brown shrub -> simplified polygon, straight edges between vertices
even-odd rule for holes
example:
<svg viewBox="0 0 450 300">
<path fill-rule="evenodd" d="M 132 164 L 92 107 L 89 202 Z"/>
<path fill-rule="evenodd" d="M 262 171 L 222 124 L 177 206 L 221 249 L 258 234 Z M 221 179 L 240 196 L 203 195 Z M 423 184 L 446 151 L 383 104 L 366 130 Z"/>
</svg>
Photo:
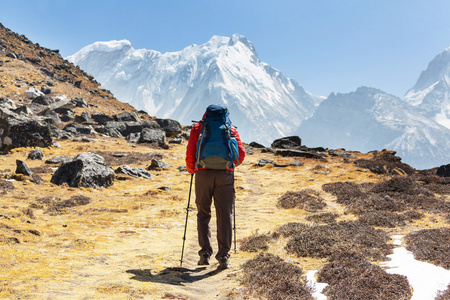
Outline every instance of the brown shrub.
<svg viewBox="0 0 450 300">
<path fill-rule="evenodd" d="M 450 178 L 446 177 L 440 177 L 434 174 L 427 173 L 421 172 L 423 173 L 415 174 L 411 177 L 416 181 L 419 182 L 422 186 L 435 193 L 442 195 L 449 195 L 450 193 Z"/>
<path fill-rule="evenodd" d="M 91 201 L 92 200 L 88 197 L 80 195 L 75 195 L 77 196 L 73 196 L 69 199 L 55 203 L 53 206 L 60 209 L 63 208 L 67 208 L 74 207 L 78 206 L 85 205 L 89 204 Z"/>
<path fill-rule="evenodd" d="M 388 195 L 374 194 L 368 194 L 353 202 L 349 203 L 348 207 L 348 211 L 355 214 L 359 215 L 367 213 L 373 211 L 377 211 L 381 210 L 386 211 L 404 211 L 407 207 L 404 202 L 398 201 Z"/>
<path fill-rule="evenodd" d="M 372 227 L 364 223 L 352 221 L 344 221 L 334 224 L 319 226 L 310 226 L 306 227 L 302 230 L 298 230 L 291 238 L 286 245 L 286 249 L 289 253 L 293 253 L 300 257 L 308 257 L 325 258 L 336 252 L 350 251 L 348 249 L 358 249 L 366 259 L 373 260 L 385 259 L 385 256 L 391 251 L 391 246 L 385 243 L 391 239 L 383 230 L 376 230 Z"/>
<path fill-rule="evenodd" d="M 256 252 L 260 250 L 266 250 L 268 249 L 268 245 L 270 241 L 272 238 L 270 235 L 266 234 L 261 234 L 255 233 L 255 234 L 249 237 L 243 239 L 242 243 L 241 244 L 241 250 L 248 252 Z"/>
<path fill-rule="evenodd" d="M 450 283 L 447 287 L 447 289 L 443 291 L 439 291 L 435 299 L 436 300 L 446 300 L 450 299 Z"/>
<path fill-rule="evenodd" d="M 381 299 L 386 300 L 390 299 L 395 300 L 404 300 L 412 298 L 412 290 L 406 276 L 395 274 L 389 274 L 378 266 L 372 265 L 362 260 L 354 264 L 348 261 L 343 263 L 337 262 L 332 262 L 333 266 L 329 272 L 333 272 L 337 275 L 323 291 L 329 300 L 353 299 L 376 300 Z M 323 268 L 328 268 L 328 265 Z"/>
<path fill-rule="evenodd" d="M 42 174 L 52 174 L 54 172 L 51 168 L 50 166 L 40 166 L 42 167 L 38 167 L 30 168 L 30 169 L 33 173 Z"/>
<path fill-rule="evenodd" d="M 300 299 L 313 299 L 312 294 L 312 289 L 308 285 L 302 269 L 299 267 L 284 261 L 280 258 L 269 253 L 260 253 L 257 257 L 244 263 L 242 267 L 244 272 L 241 282 L 248 289 L 259 296 L 266 297 L 273 300 Z"/>
<path fill-rule="evenodd" d="M 405 236 L 406 248 L 413 253 L 415 258 L 419 260 L 430 262 L 436 265 L 441 266 L 447 269 L 450 269 L 450 242 L 450 228 L 440 228 L 436 229 L 426 229 L 414 232 L 412 232 Z"/>
<path fill-rule="evenodd" d="M 427 189 L 422 187 L 416 182 L 410 178 L 402 176 L 396 176 L 389 180 L 378 183 L 369 191 L 372 193 L 395 194 L 401 193 L 399 194 L 416 195 L 420 195 L 433 197 L 435 195 Z"/>
<path fill-rule="evenodd" d="M 354 162 L 358 167 L 368 169 L 372 172 L 376 174 L 382 174 L 395 175 L 400 173 L 409 174 L 413 174 L 416 170 L 410 166 L 406 164 L 401 162 L 401 158 L 395 156 L 395 152 L 383 151 L 375 154 L 373 160 L 359 159 Z"/>
<path fill-rule="evenodd" d="M 340 216 L 339 215 L 335 213 L 329 212 L 324 212 L 322 213 L 318 213 L 309 215 L 305 218 L 309 221 L 315 222 L 318 223 L 322 223 L 331 224 L 336 223 L 336 218 Z"/>
<path fill-rule="evenodd" d="M 288 237 L 294 235 L 294 234 L 302 232 L 306 230 L 311 226 L 303 223 L 290 222 L 281 226 L 276 230 L 276 234 L 280 234 L 284 237 Z"/>
<path fill-rule="evenodd" d="M 330 193 L 337 197 L 337 202 L 341 204 L 347 205 L 356 199 L 360 199 L 364 194 L 360 185 L 352 182 L 336 182 L 334 183 L 329 183 L 322 185 L 322 189 L 326 192 Z"/>
<path fill-rule="evenodd" d="M 414 211 L 410 211 L 402 214 L 392 212 L 384 211 L 373 211 L 361 215 L 359 218 L 360 222 L 373 226 L 393 228 L 397 226 L 402 226 L 406 224 L 406 221 L 411 221 L 415 219 L 419 219 L 423 217 L 423 213 L 418 212 Z"/>
<path fill-rule="evenodd" d="M 312 212 L 323 209 L 326 205 L 323 200 L 320 196 L 320 193 L 314 190 L 310 189 L 306 189 L 298 192 L 289 191 L 282 196 L 278 200 L 277 207 L 286 208 L 284 209 L 292 208 L 296 207 L 307 211 Z"/>
<path fill-rule="evenodd" d="M 90 198 L 82 195 L 76 195 L 66 200 L 61 200 L 59 197 L 49 196 L 37 199 L 35 203 L 30 204 L 30 208 L 41 209 L 46 209 L 45 213 L 49 214 L 54 215 L 64 214 L 68 212 L 66 209 L 67 208 L 90 204 L 91 200 Z"/>
</svg>

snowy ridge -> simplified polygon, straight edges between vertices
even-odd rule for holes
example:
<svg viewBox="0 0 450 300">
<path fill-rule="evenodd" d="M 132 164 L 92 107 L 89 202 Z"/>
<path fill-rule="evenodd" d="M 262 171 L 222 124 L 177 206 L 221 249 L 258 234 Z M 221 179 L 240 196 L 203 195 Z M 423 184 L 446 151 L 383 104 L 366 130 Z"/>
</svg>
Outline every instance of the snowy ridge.
<svg viewBox="0 0 450 300">
<path fill-rule="evenodd" d="M 67 59 L 91 74 L 106 88 L 112 91 L 119 100 L 129 103 L 138 109 L 142 109 L 157 117 L 175 119 L 188 126 L 193 119 L 200 119 L 209 104 L 224 104 L 229 108 L 233 123 L 238 127 L 242 139 L 247 142 L 255 141 L 269 145 L 274 139 L 292 134 L 300 125 L 302 121 L 312 116 L 315 110 L 324 97 L 315 96 L 307 92 L 296 82 L 269 65 L 259 60 L 255 47 L 244 36 L 236 34 L 231 37 L 214 36 L 204 45 L 192 45 L 178 52 L 162 53 L 147 49 L 134 50 L 129 41 L 98 42 L 85 47 Z"/>
<path fill-rule="evenodd" d="M 426 70 L 422 72 L 414 87 L 410 89 L 404 97 L 404 101 L 417 108 L 420 113 L 427 117 L 431 118 L 440 124 L 450 129 L 450 98 L 449 94 L 450 90 L 450 48 L 448 48 L 437 55 L 429 64 Z"/>
<path fill-rule="evenodd" d="M 396 151 L 403 161 L 417 168 L 431 168 L 450 162 L 450 130 L 434 121 L 425 117 L 399 98 L 373 88 L 361 87 L 354 92 L 346 94 L 333 94 L 320 104 L 314 116 L 304 122 L 301 126 L 298 135 L 302 137 L 305 144 L 309 146 L 322 146 L 332 148 L 344 148 L 366 152 L 373 150 L 387 149 Z"/>
</svg>

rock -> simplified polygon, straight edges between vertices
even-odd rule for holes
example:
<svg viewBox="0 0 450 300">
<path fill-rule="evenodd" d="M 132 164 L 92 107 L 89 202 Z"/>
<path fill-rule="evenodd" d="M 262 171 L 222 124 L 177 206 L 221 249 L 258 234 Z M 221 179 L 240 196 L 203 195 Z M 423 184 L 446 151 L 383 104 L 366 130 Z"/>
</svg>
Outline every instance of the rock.
<svg viewBox="0 0 450 300">
<path fill-rule="evenodd" d="M 82 114 L 77 116 L 75 116 L 75 121 L 79 123 L 91 122 L 90 121 L 92 120 L 91 115 L 87 112 L 82 112 Z"/>
<path fill-rule="evenodd" d="M 165 191 L 169 191 L 173 188 L 172 187 L 166 186 L 161 186 L 163 187 L 158 187 L 157 189 Z"/>
<path fill-rule="evenodd" d="M 28 159 L 35 160 L 43 160 L 43 153 L 41 149 L 39 148 L 37 148 L 33 150 L 29 153 L 28 158 Z"/>
<path fill-rule="evenodd" d="M 182 135 L 179 135 L 175 137 L 168 142 L 171 144 L 181 144 L 183 140 L 184 139 L 180 136 Z"/>
<path fill-rule="evenodd" d="M 104 125 L 108 122 L 114 121 L 113 117 L 109 116 L 104 113 L 100 113 L 98 114 L 92 114 L 92 119 L 97 123 L 100 125 Z"/>
<path fill-rule="evenodd" d="M 115 172 L 116 174 L 121 173 L 125 174 L 129 176 L 137 178 L 138 177 L 142 177 L 148 179 L 153 179 L 152 175 L 144 169 L 135 167 L 131 167 L 127 165 L 124 165 L 115 170 Z"/>
<path fill-rule="evenodd" d="M 150 170 L 158 170 L 169 169 L 170 167 L 171 166 L 166 163 L 155 159 L 152 159 L 151 163 L 147 169 Z"/>
<path fill-rule="evenodd" d="M 27 106 L 25 105 L 21 105 L 23 106 L 20 106 L 15 109 L 14 110 L 15 113 L 20 114 L 30 115 L 30 116 L 34 114 L 32 110 Z"/>
<path fill-rule="evenodd" d="M 438 168 L 436 174 L 437 176 L 444 177 L 450 177 L 450 164 L 446 164 L 448 165 L 443 165 Z"/>
<path fill-rule="evenodd" d="M 54 90 L 46 86 L 42 86 L 41 88 L 41 92 L 45 95 L 48 95 L 52 93 L 53 91 Z"/>
<path fill-rule="evenodd" d="M 0 98 L 0 107 L 3 107 L 9 110 L 15 110 L 16 108 L 15 102 L 13 100 L 5 98 Z"/>
<path fill-rule="evenodd" d="M 126 140 L 130 143 L 138 143 L 141 135 L 140 133 L 130 133 L 126 138 Z"/>
<path fill-rule="evenodd" d="M 16 160 L 16 169 L 15 173 L 17 174 L 21 174 L 32 177 L 32 172 L 29 168 L 24 162 L 20 160 Z"/>
<path fill-rule="evenodd" d="M 65 126 L 63 130 L 73 134 L 95 134 L 95 132 L 91 126 L 87 126 L 76 123 L 71 123 L 66 126 Z"/>
<path fill-rule="evenodd" d="M 44 95 L 40 96 L 38 96 L 33 99 L 32 103 L 35 103 L 43 105 L 48 106 L 54 103 L 55 102 L 52 97 Z"/>
<path fill-rule="evenodd" d="M 168 119 L 157 119 L 155 120 L 160 127 L 161 129 L 165 131 L 167 137 L 172 137 L 181 134 L 182 132 L 181 126 L 179 122 L 174 120 Z"/>
<path fill-rule="evenodd" d="M 331 173 L 331 168 L 329 166 L 322 164 L 318 164 L 320 165 L 315 165 L 311 170 L 313 173 L 318 174 L 326 174 L 324 175 Z"/>
<path fill-rule="evenodd" d="M 43 116 L 43 115 L 47 115 L 51 113 L 51 112 L 55 112 L 59 114 L 66 113 L 70 108 L 70 111 L 73 107 L 73 103 L 70 102 L 66 100 L 61 100 L 53 103 L 47 106 L 36 106 L 38 105 L 31 106 L 31 108 L 35 114 Z"/>
<path fill-rule="evenodd" d="M 115 119 L 120 122 L 125 122 L 129 121 L 134 122 L 139 122 L 141 121 L 140 118 L 136 112 L 122 112 L 122 113 L 115 115 Z"/>
<path fill-rule="evenodd" d="M 74 82 L 74 86 L 78 88 L 81 88 L 82 84 L 82 81 L 81 80 L 79 81 Z"/>
<path fill-rule="evenodd" d="M 55 156 L 57 157 L 53 157 L 45 161 L 46 164 L 60 164 L 74 160 L 72 159 L 74 158 L 63 156 Z"/>
<path fill-rule="evenodd" d="M 255 142 L 251 142 L 249 145 L 250 147 L 255 148 L 264 148 L 266 147 L 260 144 Z"/>
<path fill-rule="evenodd" d="M 71 161 L 63 163 L 55 172 L 51 179 L 52 183 L 59 185 L 66 183 L 71 187 L 86 187 L 91 188 L 110 187 L 114 182 L 115 174 L 113 169 L 105 165 L 103 157 L 94 153 L 86 152 L 78 155 Z"/>
<path fill-rule="evenodd" d="M 187 172 L 187 167 L 185 166 L 180 166 L 176 168 L 181 172 Z"/>
<path fill-rule="evenodd" d="M 350 153 L 346 152 L 339 152 L 335 150 L 329 150 L 328 153 L 332 156 L 336 156 L 344 158 L 356 158 L 356 156 Z"/>
<path fill-rule="evenodd" d="M 70 101 L 75 107 L 88 108 L 89 106 L 87 102 L 86 102 L 84 98 L 80 97 L 74 97 L 76 98 L 72 98 Z"/>
<path fill-rule="evenodd" d="M 285 137 L 275 140 L 271 145 L 272 148 L 289 149 L 294 149 L 301 146 L 301 141 L 300 137 L 296 136 L 288 136 L 290 137 Z"/>
<path fill-rule="evenodd" d="M 275 166 L 276 164 L 273 160 L 267 159 L 262 159 L 256 164 L 255 165 L 255 166 L 262 167 L 263 167 L 268 164 L 271 164 Z"/>
<path fill-rule="evenodd" d="M 27 97 L 32 99 L 36 98 L 40 96 L 44 96 L 44 94 L 40 91 L 35 88 L 30 88 L 26 90 L 25 93 Z"/>
<path fill-rule="evenodd" d="M 67 109 L 64 113 L 60 114 L 59 117 L 62 122 L 69 122 L 74 120 L 75 118 L 75 116 L 73 110 L 69 109 Z"/>
<path fill-rule="evenodd" d="M 164 144 L 165 140 L 165 133 L 164 131 L 160 129 L 156 129 L 144 128 L 141 133 L 140 136 L 139 143 L 154 143 L 156 142 L 160 144 Z"/>
<path fill-rule="evenodd" d="M 51 131 L 49 125 L 44 123 L 39 119 L 35 117 L 17 114 L 9 110 L 0 107 L 0 150 L 7 150 L 20 147 L 49 147 L 52 143 Z"/>
<path fill-rule="evenodd" d="M 275 151 L 275 155 L 280 155 L 284 157 L 303 157 L 308 158 L 323 159 L 326 158 L 322 155 L 310 152 L 308 152 L 300 150 L 280 150 L 280 149 Z"/>
</svg>

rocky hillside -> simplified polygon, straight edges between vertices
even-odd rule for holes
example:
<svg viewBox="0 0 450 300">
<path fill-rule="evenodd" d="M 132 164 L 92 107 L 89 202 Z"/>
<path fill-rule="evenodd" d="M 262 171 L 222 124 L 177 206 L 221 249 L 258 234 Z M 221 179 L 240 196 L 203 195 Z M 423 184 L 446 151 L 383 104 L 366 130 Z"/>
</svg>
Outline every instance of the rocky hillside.
<svg viewBox="0 0 450 300">
<path fill-rule="evenodd" d="M 391 151 L 358 152 L 305 147 L 299 137 L 288 137 L 274 141 L 270 148 L 253 143 L 246 145 L 247 159 L 236 171 L 236 221 L 237 251 L 232 253 L 230 269 L 220 270 L 217 262 L 202 268 L 198 267 L 195 209 L 194 199 L 187 208 L 191 178 L 185 168 L 184 157 L 188 132 L 175 121 L 151 117 L 116 100 L 85 74 L 69 64 L 69 72 L 56 66 L 65 63 L 56 52 L 45 49 L 2 27 L 0 62 L 1 91 L 0 110 L 0 240 L 0 299 L 312 299 L 326 296 L 331 299 L 410 299 L 413 295 L 422 299 L 448 299 L 450 292 L 450 228 L 450 165 L 424 171 L 413 170 Z M 384 266 L 399 249 L 412 251 L 415 257 L 443 274 L 431 284 L 420 285 L 429 280 L 427 273 L 417 282 L 415 275 Z M 182 268 L 179 262 L 187 212 L 186 243 Z M 213 210 L 212 230 L 215 249 L 215 215 Z M 28 58 L 39 57 L 41 61 L 32 62 Z M 48 69 L 53 75 L 45 73 L 42 68 Z"/>
</svg>

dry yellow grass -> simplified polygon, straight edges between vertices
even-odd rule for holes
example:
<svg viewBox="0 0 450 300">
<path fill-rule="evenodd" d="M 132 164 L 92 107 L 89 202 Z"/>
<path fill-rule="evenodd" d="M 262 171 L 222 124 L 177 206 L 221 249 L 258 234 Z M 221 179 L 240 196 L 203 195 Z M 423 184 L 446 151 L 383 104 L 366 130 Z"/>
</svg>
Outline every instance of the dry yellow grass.
<svg viewBox="0 0 450 300">
<path fill-rule="evenodd" d="M 154 179 L 130 178 L 126 180 L 116 180 L 113 186 L 101 189 L 73 188 L 49 184 L 52 173 L 40 175 L 45 181 L 39 185 L 26 180 L 13 182 L 15 189 L 1 196 L 0 217 L 0 264 L 2 271 L 0 275 L 0 298 L 23 299 L 154 299 L 177 297 L 181 299 L 238 298 L 239 292 L 240 265 L 257 254 L 238 251 L 232 255 L 232 268 L 222 272 L 216 271 L 217 262 L 206 268 L 196 268 L 197 255 L 195 211 L 190 211 L 187 232 L 187 237 L 183 267 L 190 271 L 171 269 L 179 266 L 190 179 L 190 175 L 179 172 L 176 168 L 184 165 L 185 144 L 173 146 L 168 150 L 155 149 L 140 145 L 134 147 L 123 139 L 105 138 L 99 137 L 98 141 L 90 143 L 60 141 L 62 148 L 43 148 L 44 159 L 60 155 L 72 157 L 81 152 L 99 152 L 158 154 L 163 156 L 162 160 L 171 166 L 170 170 L 152 172 Z M 237 203 L 236 208 L 238 247 L 240 240 L 256 232 L 263 233 L 272 232 L 287 222 L 306 222 L 306 212 L 298 209 L 280 209 L 276 207 L 277 199 L 289 190 L 296 191 L 308 188 L 320 191 L 327 204 L 326 211 L 340 214 L 339 220 L 354 219 L 353 215 L 344 215 L 342 207 L 334 201 L 334 197 L 322 191 L 322 184 L 339 181 L 374 182 L 384 178 L 354 167 L 352 163 L 344 163 L 341 158 L 328 158 L 327 164 L 333 170 L 329 175 L 315 174 L 311 170 L 314 166 L 325 162 L 308 159 L 300 159 L 305 164 L 300 167 L 276 168 L 269 166 L 261 168 L 252 166 L 264 157 L 280 163 L 292 162 L 293 158 L 274 157 L 273 154 L 256 152 L 247 156 L 245 163 L 236 170 Z M 42 197 L 53 196 L 65 200 L 75 195 L 82 195 L 91 198 L 90 204 L 65 209 L 57 215 L 46 214 L 44 209 L 32 209 L 32 215 L 26 213 L 27 208 Z M 31 168 L 43 166 L 45 162 L 25 159 L 32 148 L 20 148 L 7 155 L 0 156 L 0 172 L 4 177 L 14 173 L 16 159 L 24 160 Z M 325 264 L 324 260 L 294 257 L 283 250 L 287 241 L 280 239 L 270 244 L 268 251 L 288 260 L 297 262 L 305 270 L 316 270 Z M 443 226 L 443 221 L 433 214 L 407 226 L 389 229 L 390 234 L 402 234 L 422 228 L 435 228 Z M 131 166 L 146 168 L 150 163 L 150 155 L 147 161 L 143 160 Z M 157 188 L 170 185 L 171 191 L 162 191 Z M 213 240 L 216 234 L 213 216 Z M 190 204 L 194 209 L 194 194 Z"/>
</svg>

